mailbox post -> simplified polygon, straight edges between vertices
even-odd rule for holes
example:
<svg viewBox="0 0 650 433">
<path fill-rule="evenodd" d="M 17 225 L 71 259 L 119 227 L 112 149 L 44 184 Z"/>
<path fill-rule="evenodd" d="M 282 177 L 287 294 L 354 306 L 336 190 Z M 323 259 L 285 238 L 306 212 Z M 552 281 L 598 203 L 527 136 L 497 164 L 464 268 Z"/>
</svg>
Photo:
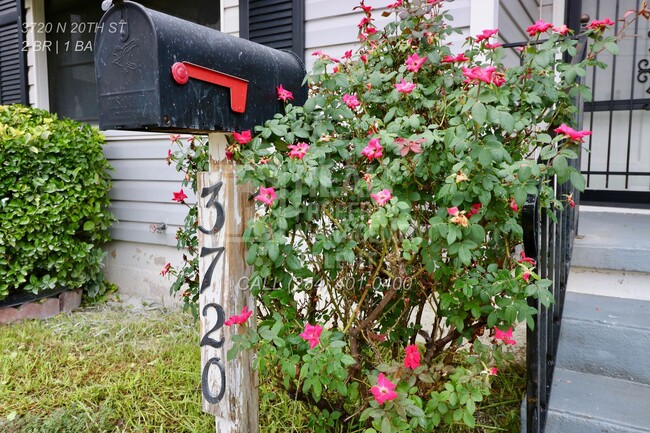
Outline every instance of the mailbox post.
<svg viewBox="0 0 650 433">
<path fill-rule="evenodd" d="M 252 367 L 253 353 L 241 353 L 232 361 L 226 360 L 232 334 L 243 330 L 238 326 L 223 326 L 227 317 L 240 313 L 245 306 L 254 311 L 254 300 L 250 291 L 240 287 L 240 280 L 250 272 L 245 263 L 246 252 L 243 237 L 246 221 L 253 216 L 254 206 L 250 198 L 253 193 L 248 185 L 237 184 L 234 166 L 225 160 L 226 133 L 251 129 L 283 110 L 283 103 L 278 100 L 276 89 L 280 85 L 293 92 L 295 104 L 302 104 L 307 98 L 307 89 L 302 83 L 306 71 L 300 59 L 292 53 L 276 50 L 148 9 L 134 2 L 114 1 L 101 20 L 95 42 L 95 59 L 98 95 L 100 129 L 112 129 L 209 134 L 210 171 L 198 174 L 201 342 L 201 384 L 204 411 L 215 415 L 217 433 L 256 433 L 258 429 L 258 378 Z M 255 319 L 246 322 L 255 327 Z"/>
<path fill-rule="evenodd" d="M 238 326 L 226 327 L 223 323 L 228 316 L 239 313 L 245 306 L 254 311 L 254 300 L 250 291 L 240 289 L 240 280 L 250 274 L 245 262 L 246 251 L 243 237 L 246 221 L 253 216 L 254 207 L 249 198 L 252 192 L 248 185 L 237 184 L 233 165 L 227 163 L 223 157 L 226 143 L 224 134 L 214 133 L 209 135 L 210 157 L 210 172 L 199 173 L 198 181 L 199 201 L 199 248 L 201 336 L 201 386 L 203 397 L 203 411 L 216 415 L 216 431 L 220 433 L 258 432 L 258 380 L 256 372 L 252 368 L 253 356 L 252 352 L 242 352 L 233 360 L 227 362 L 227 351 L 233 334 L 244 330 Z M 254 319 L 247 322 L 254 327 Z"/>
</svg>

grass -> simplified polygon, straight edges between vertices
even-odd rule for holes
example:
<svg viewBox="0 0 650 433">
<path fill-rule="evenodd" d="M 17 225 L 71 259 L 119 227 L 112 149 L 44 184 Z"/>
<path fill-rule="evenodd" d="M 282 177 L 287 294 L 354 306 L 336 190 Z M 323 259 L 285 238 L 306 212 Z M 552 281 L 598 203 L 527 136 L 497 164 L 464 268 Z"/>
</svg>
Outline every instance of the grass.
<svg viewBox="0 0 650 433">
<path fill-rule="evenodd" d="M 152 311 L 138 313 L 127 310 L 96 307 L 42 321 L 28 321 L 0 327 L 0 432 L 13 433 L 214 433 L 214 418 L 202 412 L 200 404 L 200 358 L 198 327 L 190 315 L 177 311 L 168 312 Z M 519 432 L 519 403 L 525 387 L 525 373 L 521 367 L 513 366 L 499 371 L 493 393 L 476 414 L 479 426 L 471 432 Z M 262 384 L 260 390 L 260 417 L 261 433 L 307 433 L 308 413 L 302 405 Z M 438 430 L 454 433 L 470 432 L 466 427 L 453 426 Z M 351 427 L 346 433 L 356 433 Z"/>
</svg>

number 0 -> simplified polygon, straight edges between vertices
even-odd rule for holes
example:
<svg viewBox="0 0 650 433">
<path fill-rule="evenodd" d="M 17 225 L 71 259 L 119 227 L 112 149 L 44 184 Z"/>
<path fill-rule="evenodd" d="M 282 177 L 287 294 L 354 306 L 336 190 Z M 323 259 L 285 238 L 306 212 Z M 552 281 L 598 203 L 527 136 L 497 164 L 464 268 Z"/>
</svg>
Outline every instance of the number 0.
<svg viewBox="0 0 650 433">
<path fill-rule="evenodd" d="M 225 370 L 224 366 L 220 362 L 220 358 L 215 357 L 208 360 L 203 369 L 202 374 L 202 393 L 204 397 L 209 403 L 214 404 L 218 404 L 223 398 L 225 394 L 226 381 Z M 208 381 L 209 372 L 211 365 L 215 364 L 219 369 L 220 373 L 221 385 L 219 391 L 217 395 L 211 393 L 210 386 Z"/>
</svg>

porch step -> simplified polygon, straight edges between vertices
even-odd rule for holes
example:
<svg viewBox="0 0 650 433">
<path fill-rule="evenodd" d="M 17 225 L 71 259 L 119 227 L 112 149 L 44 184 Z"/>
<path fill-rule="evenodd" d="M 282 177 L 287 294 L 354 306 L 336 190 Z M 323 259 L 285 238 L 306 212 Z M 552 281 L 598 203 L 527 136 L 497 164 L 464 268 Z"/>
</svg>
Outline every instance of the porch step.
<svg viewBox="0 0 650 433">
<path fill-rule="evenodd" d="M 650 385 L 636 383 L 619 379 L 557 368 L 554 374 L 553 386 L 545 433 L 633 433 L 650 432 Z"/>
<path fill-rule="evenodd" d="M 584 268 L 571 266 L 568 282 L 567 290 L 571 292 L 597 295 L 631 299 L 636 299 L 650 301 L 650 273 L 635 272 L 615 270 Z"/>
<path fill-rule="evenodd" d="M 586 373 L 602 375 L 650 385 L 650 301 L 645 301 L 567 292 L 566 296 L 556 366 L 560 368 Z M 646 406 L 650 414 L 650 400 Z"/>
<path fill-rule="evenodd" d="M 650 358 L 647 351 L 650 346 L 650 301 L 645 301 L 567 292 L 564 308 L 560 339 L 547 420 L 546 433 L 629 433 L 650 432 Z"/>
<path fill-rule="evenodd" d="M 578 235 L 574 243 L 572 261 L 573 266 L 589 268 L 618 270 L 642 272 L 650 272 L 650 216 L 650 211 L 635 209 L 613 209 L 585 206 L 580 206 L 580 212 L 578 230 Z"/>
</svg>

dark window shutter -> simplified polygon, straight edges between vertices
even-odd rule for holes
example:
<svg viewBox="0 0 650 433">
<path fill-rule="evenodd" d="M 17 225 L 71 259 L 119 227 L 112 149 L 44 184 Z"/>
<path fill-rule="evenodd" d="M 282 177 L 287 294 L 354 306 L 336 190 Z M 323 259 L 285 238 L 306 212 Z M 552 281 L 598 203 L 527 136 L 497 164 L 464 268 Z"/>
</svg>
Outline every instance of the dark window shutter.
<svg viewBox="0 0 650 433">
<path fill-rule="evenodd" d="M 28 104 L 26 76 L 26 58 L 24 49 L 24 39 L 25 35 L 22 28 L 24 12 L 22 0 L 0 0 L 0 104 L 8 104 L 17 103 Z"/>
<path fill-rule="evenodd" d="M 240 0 L 240 37 L 278 49 L 289 50 L 297 54 L 300 58 L 304 58 L 304 0 Z"/>
</svg>

